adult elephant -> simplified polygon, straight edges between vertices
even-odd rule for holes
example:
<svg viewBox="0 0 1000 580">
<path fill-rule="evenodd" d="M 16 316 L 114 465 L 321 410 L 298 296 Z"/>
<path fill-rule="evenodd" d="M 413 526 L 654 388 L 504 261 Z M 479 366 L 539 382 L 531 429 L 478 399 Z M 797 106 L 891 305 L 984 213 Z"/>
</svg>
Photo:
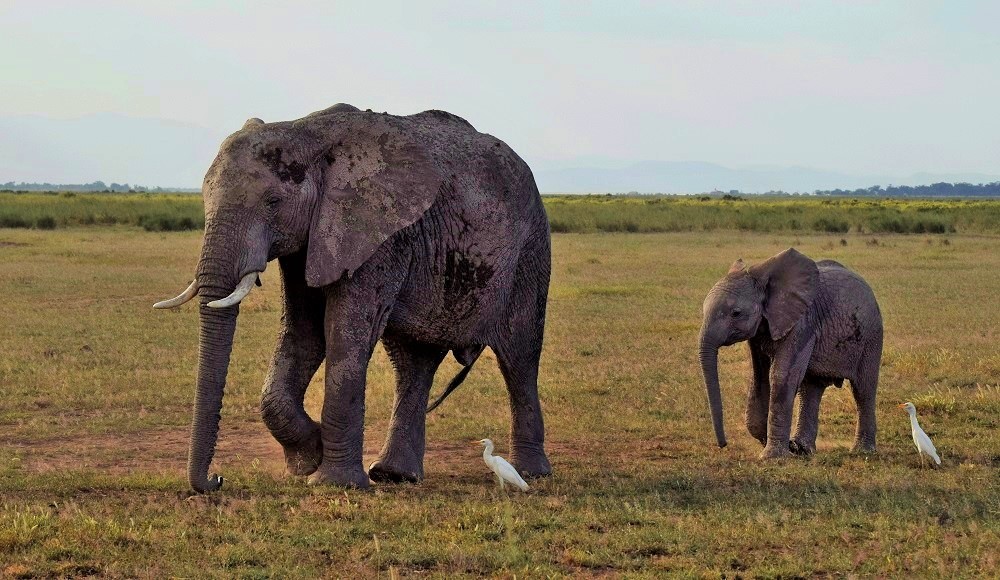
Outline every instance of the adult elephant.
<svg viewBox="0 0 1000 580">
<path fill-rule="evenodd" d="M 752 371 L 746 410 L 746 424 L 751 435 L 765 445 L 761 458 L 774 458 L 794 453 L 807 454 L 815 451 L 821 397 L 827 386 L 849 380 L 858 411 L 854 450 L 868 452 L 876 450 L 875 402 L 883 342 L 883 323 L 877 301 L 870 287 L 860 276 L 831 259 L 816 262 L 792 248 L 749 268 L 739 259 L 709 293 L 703 304 L 703 323 L 700 335 L 700 357 L 718 444 L 726 447 L 718 373 L 718 348 L 748 340 Z M 799 419 L 794 437 L 790 434 L 795 396 L 799 394 Z"/>
<path fill-rule="evenodd" d="M 207 474 L 214 454 L 226 377 L 239 306 L 271 259 L 279 260 L 284 300 L 281 330 L 264 388 L 261 408 L 264 422 L 283 448 L 289 472 L 309 476 L 309 482 L 366 488 L 370 481 L 417 481 L 423 478 L 425 410 L 434 373 L 449 350 L 465 366 L 459 380 L 487 345 L 495 351 L 509 394 L 512 413 L 511 446 L 514 465 L 527 476 L 545 476 L 552 472 L 543 448 L 543 420 L 536 386 L 550 272 L 549 224 L 530 169 L 507 145 L 452 114 L 433 110 L 409 116 L 379 114 L 340 104 L 295 121 L 268 123 L 253 118 L 224 141 L 203 182 L 206 222 L 203 247 L 195 279 L 183 294 L 156 307 L 175 307 L 197 295 L 201 301 L 198 377 L 188 468 L 190 485 L 199 492 L 219 489 L 223 478 Z M 366 370 L 377 341 L 381 339 L 395 367 L 398 381 L 389 433 L 378 458 L 365 474 L 362 458 Z M 306 386 L 325 357 L 325 396 L 319 425 L 302 408 Z"/>
</svg>

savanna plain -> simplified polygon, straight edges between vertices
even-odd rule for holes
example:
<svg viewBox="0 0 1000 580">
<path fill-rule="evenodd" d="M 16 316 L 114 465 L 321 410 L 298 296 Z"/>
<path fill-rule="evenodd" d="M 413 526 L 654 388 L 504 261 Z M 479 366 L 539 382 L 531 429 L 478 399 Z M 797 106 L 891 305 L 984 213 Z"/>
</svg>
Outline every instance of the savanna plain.
<svg viewBox="0 0 1000 580">
<path fill-rule="evenodd" d="M 200 227 L 198 197 L 120 198 L 151 205 L 119 220 L 103 198 L 49 196 L 48 206 L 0 193 L 0 214 L 22 221 L 0 231 L 0 576 L 212 577 L 573 576 L 815 577 L 844 576 L 997 577 L 1000 573 L 1000 236 L 998 202 L 875 202 L 839 200 L 825 208 L 818 200 L 726 201 L 549 198 L 553 231 L 553 272 L 540 384 L 553 477 L 533 482 L 529 493 L 500 493 L 471 440 L 491 436 L 506 455 L 509 418 L 506 390 L 489 350 L 457 391 L 428 418 L 425 481 L 419 485 L 375 486 L 369 493 L 311 486 L 285 473 L 280 449 L 259 419 L 259 394 L 280 321 L 280 284 L 273 264 L 241 307 L 214 469 L 227 478 L 222 491 L 204 496 L 189 493 L 184 470 L 197 355 L 197 308 L 153 311 L 151 303 L 174 295 L 190 281 L 201 245 L 198 229 L 157 226 L 188 218 Z M 766 463 L 756 460 L 760 447 L 741 424 L 749 366 L 744 345 L 723 349 L 719 360 L 730 446 L 716 448 L 696 351 L 702 298 L 737 257 L 756 263 L 792 245 L 814 259 L 833 258 L 865 276 L 879 299 L 887 327 L 878 406 L 878 454 L 851 454 L 856 407 L 848 389 L 828 388 L 822 404 L 817 455 Z M 390 421 L 394 371 L 380 347 L 370 364 L 367 396 L 366 463 L 376 455 Z M 939 469 L 921 469 L 904 412 L 895 405 L 911 400 L 944 461 Z M 322 401 L 322 369 L 307 393 L 306 408 L 316 417 Z M 433 395 L 439 392 L 459 367 L 450 357 L 439 371 Z"/>
</svg>

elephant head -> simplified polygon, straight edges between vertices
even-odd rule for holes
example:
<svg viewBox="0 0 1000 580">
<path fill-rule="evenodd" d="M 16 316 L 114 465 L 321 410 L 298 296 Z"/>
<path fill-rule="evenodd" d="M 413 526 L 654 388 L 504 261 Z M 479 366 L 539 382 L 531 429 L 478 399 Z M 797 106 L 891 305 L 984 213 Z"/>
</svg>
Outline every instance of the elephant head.
<svg viewBox="0 0 1000 580">
<path fill-rule="evenodd" d="M 741 259 L 736 261 L 725 276 L 712 287 L 703 304 L 703 323 L 699 338 L 700 360 L 711 409 L 715 433 L 720 447 L 726 446 L 718 371 L 718 351 L 720 347 L 748 340 L 757 335 L 761 322 L 765 320 L 770 340 L 777 341 L 785 338 L 796 324 L 806 313 L 815 296 L 819 275 L 815 262 L 794 249 L 789 249 L 757 265 L 747 267 Z"/>
<path fill-rule="evenodd" d="M 199 363 L 188 469 L 190 484 L 198 492 L 219 489 L 223 479 L 208 473 L 216 445 L 223 393 L 240 302 L 250 291 L 269 260 L 305 250 L 307 281 L 312 288 L 331 284 L 361 266 L 391 234 L 417 221 L 434 201 L 446 175 L 429 156 L 418 131 L 409 130 L 404 118 L 362 111 L 343 103 L 293 122 L 266 123 L 250 118 L 242 128 L 224 141 L 203 182 L 206 221 L 203 246 L 194 281 L 179 297 L 155 304 L 158 309 L 176 307 L 197 295 L 200 299 Z"/>
</svg>

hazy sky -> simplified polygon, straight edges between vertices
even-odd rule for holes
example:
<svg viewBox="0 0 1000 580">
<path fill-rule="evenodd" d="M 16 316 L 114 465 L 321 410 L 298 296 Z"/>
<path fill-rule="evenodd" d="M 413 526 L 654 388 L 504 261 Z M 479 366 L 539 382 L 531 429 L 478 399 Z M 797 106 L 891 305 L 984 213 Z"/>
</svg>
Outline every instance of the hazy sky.
<svg viewBox="0 0 1000 580">
<path fill-rule="evenodd" d="M 109 112 L 182 121 L 227 135 L 253 115 L 270 121 L 296 118 L 339 101 L 401 115 L 439 107 L 468 118 L 477 128 L 504 139 L 530 161 L 546 164 L 651 160 L 703 160 L 732 166 L 797 165 L 857 173 L 1000 172 L 1000 2 L 939 1 L 833 2 L 750 1 L 746 2 L 470 2 L 158 2 L 0 1 L 0 114 L 68 118 Z"/>
</svg>

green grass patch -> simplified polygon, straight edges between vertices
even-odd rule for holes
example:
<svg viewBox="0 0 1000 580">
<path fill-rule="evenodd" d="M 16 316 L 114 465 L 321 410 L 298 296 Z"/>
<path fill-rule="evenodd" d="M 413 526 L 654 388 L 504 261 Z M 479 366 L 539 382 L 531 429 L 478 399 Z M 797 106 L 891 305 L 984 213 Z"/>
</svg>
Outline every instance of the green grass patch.
<svg viewBox="0 0 1000 580">
<path fill-rule="evenodd" d="M 48 229 L 82 226 L 101 226 L 114 225 L 137 226 L 149 231 L 168 231 L 199 230 L 204 227 L 203 205 L 200 195 L 178 194 L 92 194 L 65 192 L 61 194 L 27 193 L 0 193 L 0 228 L 25 228 Z"/>
<path fill-rule="evenodd" d="M 543 198 L 553 233 L 651 233 L 732 230 L 751 232 L 779 232 L 944 234 L 949 233 L 1000 233 L 1000 199 L 942 200 L 830 198 L 826 197 L 761 197 L 556 195 L 548 195 Z M 119 225 L 135 226 L 153 232 L 196 230 L 204 228 L 202 200 L 198 194 L 90 194 L 66 192 L 61 194 L 25 193 L 0 193 L 0 228 L 26 228 L 49 229 L 78 226 Z"/>
<path fill-rule="evenodd" d="M 655 196 L 550 195 L 543 197 L 553 233 L 584 233 L 607 232 L 647 233 L 734 230 L 753 232 L 891 233 L 936 234 L 961 232 L 974 233 L 1000 233 L 1000 200 L 945 200 L 757 197 L 735 198 L 700 196 Z"/>
<path fill-rule="evenodd" d="M 989 307 L 1000 284 L 1000 236 L 773 232 L 602 233 L 554 236 L 552 277 L 539 385 L 554 476 L 526 493 L 499 493 L 471 440 L 491 436 L 508 455 L 509 403 L 496 359 L 488 348 L 459 390 L 427 419 L 426 481 L 418 485 L 379 485 L 370 493 L 311 487 L 284 472 L 282 452 L 260 420 L 260 393 L 281 320 L 281 281 L 274 263 L 241 307 L 213 470 L 227 478 L 222 492 L 201 496 L 189 493 L 185 468 L 198 343 L 198 307 L 154 312 L 151 303 L 175 295 L 192 279 L 202 235 L 195 231 L 170 234 L 96 225 L 51 230 L 0 230 L 0 292 L 5 299 L 0 335 L 0 577 L 391 577 L 557 577 L 999 577 L 1000 532 L 1000 355 L 1000 310 Z M 720 351 L 720 375 L 729 447 L 716 448 L 696 352 L 703 297 L 737 257 L 757 263 L 792 245 L 811 257 L 835 259 L 862 274 L 874 288 L 887 325 L 877 413 L 879 453 L 869 456 L 850 454 L 856 414 L 849 387 L 826 389 L 816 456 L 773 463 L 756 461 L 761 448 L 741 424 L 750 365 L 743 344 Z M 364 463 L 374 460 L 389 428 L 394 399 L 394 369 L 380 346 L 369 365 Z M 913 401 L 944 462 L 941 468 L 920 470 L 902 401 Z M 323 402 L 322 370 L 307 391 L 305 409 L 318 418 Z M 460 366 L 448 356 L 436 377 L 433 393 L 438 394 Z M 803 207 L 793 218 L 810 225 L 816 218 Z"/>
</svg>

